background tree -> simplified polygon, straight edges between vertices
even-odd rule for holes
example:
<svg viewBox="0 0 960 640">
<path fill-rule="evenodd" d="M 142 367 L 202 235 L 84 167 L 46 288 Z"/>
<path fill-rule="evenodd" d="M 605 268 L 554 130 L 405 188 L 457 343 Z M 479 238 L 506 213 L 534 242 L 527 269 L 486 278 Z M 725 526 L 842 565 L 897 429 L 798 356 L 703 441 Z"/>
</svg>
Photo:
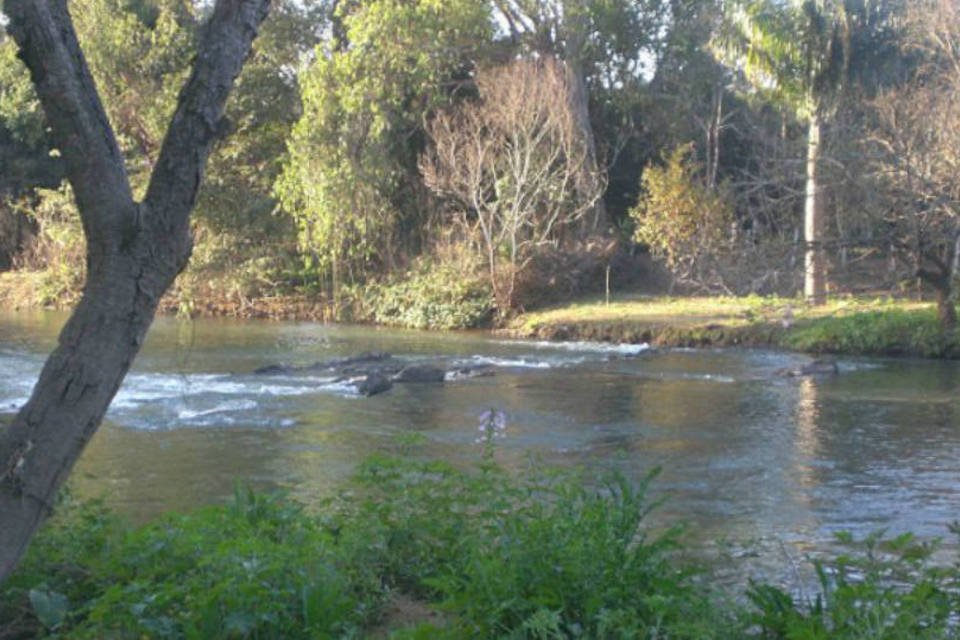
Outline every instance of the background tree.
<svg viewBox="0 0 960 640">
<path fill-rule="evenodd" d="M 12 571 L 40 523 L 49 515 L 54 496 L 95 431 L 142 344 L 161 297 L 188 261 L 191 249 L 189 219 L 210 149 L 221 132 L 224 104 L 268 8 L 270 0 L 219 0 L 205 26 L 193 70 L 182 91 L 142 201 L 135 200 L 121 151 L 97 93 L 64 0 L 5 0 L 3 8 L 10 21 L 8 28 L 30 73 L 55 143 L 63 155 L 87 240 L 87 274 L 82 298 L 61 333 L 59 343 L 45 365 L 30 398 L 0 439 L 0 581 Z"/>
<path fill-rule="evenodd" d="M 641 86 L 645 76 L 652 72 L 652 62 L 656 59 L 670 20 L 670 4 L 663 0 L 495 0 L 496 13 L 507 26 L 510 41 L 522 54 L 538 56 L 548 55 L 560 60 L 567 75 L 567 101 L 590 155 L 581 179 L 586 194 L 596 187 L 588 181 L 606 173 L 607 166 L 635 132 L 635 124 L 631 119 L 633 110 L 642 96 Z M 596 203 L 593 223 L 608 222 L 603 199 Z"/>
<path fill-rule="evenodd" d="M 430 121 L 427 131 L 431 144 L 420 161 L 426 184 L 440 196 L 449 199 L 469 237 L 477 239 L 485 256 L 489 278 L 501 314 L 513 308 L 517 276 L 527 267 L 539 247 L 558 244 L 567 236 L 576 236 L 575 225 L 601 199 L 605 182 L 602 172 L 584 179 L 595 160 L 568 100 L 570 77 L 562 64 L 550 57 L 535 60 L 517 60 L 503 67 L 481 70 L 476 76 L 479 99 L 440 113 Z"/>
<path fill-rule="evenodd" d="M 846 80 L 850 61 L 850 39 L 852 2 L 836 0 L 791 0 L 783 3 L 770 0 L 751 0 L 731 3 L 727 9 L 725 29 L 719 34 L 717 50 L 725 61 L 746 77 L 753 89 L 787 110 L 807 126 L 806 199 L 804 214 L 805 265 L 804 292 L 809 302 L 822 305 L 826 296 L 826 260 L 824 245 L 823 195 L 818 177 L 822 139 L 822 124 L 828 119 Z"/>
<path fill-rule="evenodd" d="M 417 252 L 429 227 L 429 198 L 417 171 L 417 158 L 424 145 L 423 125 L 426 115 L 457 97 L 476 59 L 489 44 L 493 26 L 487 4 L 473 0 L 371 0 L 367 2 L 339 4 L 334 15 L 339 39 L 316 48 L 316 59 L 301 79 L 304 112 L 289 139 L 289 156 L 275 190 L 281 202 L 297 223 L 299 243 L 310 269 L 327 284 L 328 291 L 335 294 L 343 282 L 361 282 L 375 274 L 393 271 Z"/>
<path fill-rule="evenodd" d="M 906 16 L 908 27 L 905 55 L 914 58 L 908 80 L 900 87 L 882 92 L 872 103 L 874 115 L 873 125 L 863 145 L 873 165 L 874 186 L 879 187 L 881 226 L 887 232 L 879 237 L 891 242 L 914 275 L 935 291 L 940 324 L 946 331 L 956 327 L 956 281 L 960 267 L 960 104 L 960 9 L 949 0 L 926 0 L 911 5 Z"/>
</svg>

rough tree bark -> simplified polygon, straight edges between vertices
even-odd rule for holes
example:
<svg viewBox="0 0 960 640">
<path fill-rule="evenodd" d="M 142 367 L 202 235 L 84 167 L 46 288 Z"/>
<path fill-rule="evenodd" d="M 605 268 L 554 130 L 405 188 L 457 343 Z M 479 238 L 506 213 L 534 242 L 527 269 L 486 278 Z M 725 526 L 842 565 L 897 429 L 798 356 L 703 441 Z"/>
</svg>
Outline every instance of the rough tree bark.
<svg viewBox="0 0 960 640">
<path fill-rule="evenodd" d="M 184 87 L 143 201 L 134 201 L 119 148 L 87 67 L 64 0 L 5 0 L 4 10 L 9 19 L 8 31 L 20 47 L 20 56 L 29 69 L 55 142 L 65 161 L 87 240 L 87 276 L 82 298 L 60 335 L 59 343 L 47 361 L 30 398 L 0 439 L 0 583 L 12 572 L 40 524 L 51 513 L 54 496 L 95 431 L 140 348 L 161 297 L 188 261 L 192 247 L 189 220 L 210 148 L 223 131 L 223 106 L 269 8 L 270 0 L 219 0 L 203 33 L 191 76 Z"/>
</svg>

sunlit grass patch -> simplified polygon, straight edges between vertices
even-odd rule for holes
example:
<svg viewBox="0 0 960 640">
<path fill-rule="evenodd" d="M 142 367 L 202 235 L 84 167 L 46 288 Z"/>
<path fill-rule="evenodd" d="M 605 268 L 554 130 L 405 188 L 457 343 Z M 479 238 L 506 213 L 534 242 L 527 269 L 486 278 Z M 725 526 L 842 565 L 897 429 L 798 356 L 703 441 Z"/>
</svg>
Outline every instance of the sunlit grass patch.
<svg viewBox="0 0 960 640">
<path fill-rule="evenodd" d="M 883 298 L 836 298 L 821 306 L 811 307 L 800 299 L 752 296 L 742 297 L 665 297 L 637 296 L 619 299 L 608 304 L 603 300 L 592 299 L 561 307 L 524 314 L 513 321 L 508 330 L 519 336 L 567 340 L 583 339 L 622 342 L 647 342 L 662 346 L 752 346 L 781 347 L 808 352 L 873 355 L 910 355 L 924 357 L 955 357 L 960 355 L 957 336 L 939 330 L 933 303 Z"/>
</svg>

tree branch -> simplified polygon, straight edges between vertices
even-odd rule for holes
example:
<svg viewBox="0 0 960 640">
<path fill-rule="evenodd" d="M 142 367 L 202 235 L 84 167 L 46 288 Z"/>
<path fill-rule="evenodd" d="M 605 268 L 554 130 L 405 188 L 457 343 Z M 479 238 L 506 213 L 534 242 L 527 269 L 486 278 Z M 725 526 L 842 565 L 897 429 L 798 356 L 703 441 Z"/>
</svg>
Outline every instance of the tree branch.
<svg viewBox="0 0 960 640">
<path fill-rule="evenodd" d="M 219 0 L 205 29 L 191 76 L 180 94 L 176 111 L 153 172 L 144 202 L 148 218 L 144 223 L 152 226 L 154 231 L 180 236 L 188 233 L 188 218 L 197 196 L 206 160 L 215 141 L 226 133 L 226 124 L 223 118 L 224 106 L 235 79 L 240 73 L 258 29 L 269 8 L 270 0 Z M 179 257 L 185 265 L 188 255 Z"/>
</svg>

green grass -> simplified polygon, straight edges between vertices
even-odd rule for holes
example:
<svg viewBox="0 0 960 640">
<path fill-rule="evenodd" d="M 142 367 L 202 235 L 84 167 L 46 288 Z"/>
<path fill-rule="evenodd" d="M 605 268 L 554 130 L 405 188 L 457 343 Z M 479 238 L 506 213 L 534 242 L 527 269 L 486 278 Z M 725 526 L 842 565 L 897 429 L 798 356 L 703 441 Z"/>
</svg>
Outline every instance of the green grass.
<svg viewBox="0 0 960 640">
<path fill-rule="evenodd" d="M 956 332 L 944 333 L 939 329 L 933 303 L 885 299 L 834 299 L 820 307 L 810 307 L 801 300 L 770 297 L 685 297 L 673 298 L 637 296 L 607 304 L 603 301 L 591 300 L 523 315 L 515 319 L 507 329 L 514 335 L 552 339 L 579 339 L 624 342 L 649 342 L 658 346 L 766 346 L 818 353 L 861 355 L 906 355 L 924 357 L 960 357 L 960 337 Z"/>
<path fill-rule="evenodd" d="M 684 551 L 677 530 L 655 533 L 645 525 L 647 480 L 635 486 L 616 476 L 588 487 L 576 475 L 540 471 L 514 477 L 497 468 L 489 454 L 477 470 L 464 472 L 442 463 L 379 458 L 364 463 L 350 492 L 312 512 L 283 496 L 263 496 L 239 489 L 232 504 L 164 517 L 143 527 L 131 528 L 97 504 L 66 502 L 36 540 L 22 566 L 0 590 L 0 638 L 60 637 L 65 638 L 607 638 L 930 639 L 957 637 L 950 615 L 957 610 L 960 569 L 930 563 L 936 545 L 919 545 L 913 538 L 845 540 L 852 552 L 819 567 L 820 591 L 812 600 L 802 600 L 774 585 L 752 584 L 746 593 L 713 592 Z M 395 615 L 396 603 L 407 603 L 407 615 Z"/>
</svg>

